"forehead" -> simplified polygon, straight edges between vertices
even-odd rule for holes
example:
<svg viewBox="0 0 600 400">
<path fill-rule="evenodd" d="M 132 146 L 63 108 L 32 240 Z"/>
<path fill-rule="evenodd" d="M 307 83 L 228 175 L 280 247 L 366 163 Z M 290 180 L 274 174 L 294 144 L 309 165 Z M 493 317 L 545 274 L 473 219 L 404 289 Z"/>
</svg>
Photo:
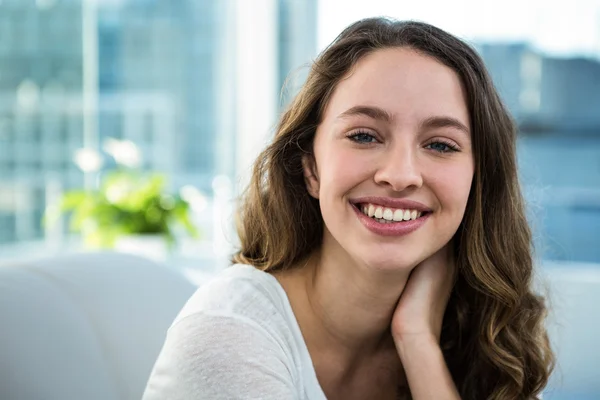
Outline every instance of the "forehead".
<svg viewBox="0 0 600 400">
<path fill-rule="evenodd" d="M 400 121 L 421 121 L 436 115 L 444 115 L 455 118 L 469 126 L 469 117 L 464 90 L 459 76 L 450 68 L 431 57 L 409 48 L 393 48 L 375 51 L 359 60 L 349 73 L 339 82 L 325 110 L 324 120 L 335 118 L 345 111 L 358 105 L 366 105 L 378 107 L 385 110 Z"/>
</svg>

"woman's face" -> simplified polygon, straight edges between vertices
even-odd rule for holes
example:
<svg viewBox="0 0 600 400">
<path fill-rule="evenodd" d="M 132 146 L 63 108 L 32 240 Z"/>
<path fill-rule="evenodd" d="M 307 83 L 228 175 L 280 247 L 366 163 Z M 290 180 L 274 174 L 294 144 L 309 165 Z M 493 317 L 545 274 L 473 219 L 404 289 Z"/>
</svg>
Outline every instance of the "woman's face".
<svg viewBox="0 0 600 400">
<path fill-rule="evenodd" d="M 410 269 L 447 244 L 456 232 L 464 214 L 474 172 L 469 117 L 461 81 L 455 71 L 433 59 L 406 47 L 375 51 L 360 60 L 353 69 L 337 86 L 326 108 L 314 140 L 314 159 L 304 158 L 305 173 L 311 195 L 319 199 L 325 227 L 324 245 L 341 256 L 349 256 L 355 261 L 377 269 Z"/>
</svg>

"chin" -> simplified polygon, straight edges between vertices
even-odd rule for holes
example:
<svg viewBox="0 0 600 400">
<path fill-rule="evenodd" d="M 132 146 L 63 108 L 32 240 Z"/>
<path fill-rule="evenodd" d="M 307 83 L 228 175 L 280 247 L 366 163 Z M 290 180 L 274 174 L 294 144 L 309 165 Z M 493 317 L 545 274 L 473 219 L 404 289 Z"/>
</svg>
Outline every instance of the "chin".
<svg viewBox="0 0 600 400">
<path fill-rule="evenodd" d="M 403 255 L 380 257 L 368 257 L 362 258 L 363 260 L 362 264 L 375 271 L 386 272 L 401 272 L 410 273 L 422 260 L 416 257 L 404 254 Z"/>
</svg>

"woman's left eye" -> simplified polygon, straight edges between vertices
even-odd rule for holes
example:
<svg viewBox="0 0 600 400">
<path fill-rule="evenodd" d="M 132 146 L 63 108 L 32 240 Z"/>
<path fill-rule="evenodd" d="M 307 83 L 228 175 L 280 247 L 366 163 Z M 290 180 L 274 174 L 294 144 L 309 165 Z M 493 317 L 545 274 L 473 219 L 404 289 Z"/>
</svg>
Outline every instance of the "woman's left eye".
<svg viewBox="0 0 600 400">
<path fill-rule="evenodd" d="M 442 153 L 456 152 L 460 150 L 453 144 L 440 141 L 436 141 L 436 142 L 429 143 L 426 147 L 437 152 Z"/>
</svg>

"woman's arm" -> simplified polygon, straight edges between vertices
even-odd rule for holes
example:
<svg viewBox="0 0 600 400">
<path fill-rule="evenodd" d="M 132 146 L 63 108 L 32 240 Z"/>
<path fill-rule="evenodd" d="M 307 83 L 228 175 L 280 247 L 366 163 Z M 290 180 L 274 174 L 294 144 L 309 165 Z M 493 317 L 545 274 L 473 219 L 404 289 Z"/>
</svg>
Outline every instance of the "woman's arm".
<svg viewBox="0 0 600 400">
<path fill-rule="evenodd" d="M 400 338 L 395 339 L 395 344 L 401 360 L 413 399 L 418 400 L 424 399 L 447 400 L 451 400 L 461 399 L 453 381 L 444 359 L 441 349 L 434 336 L 412 336 L 414 337 Z"/>
</svg>

